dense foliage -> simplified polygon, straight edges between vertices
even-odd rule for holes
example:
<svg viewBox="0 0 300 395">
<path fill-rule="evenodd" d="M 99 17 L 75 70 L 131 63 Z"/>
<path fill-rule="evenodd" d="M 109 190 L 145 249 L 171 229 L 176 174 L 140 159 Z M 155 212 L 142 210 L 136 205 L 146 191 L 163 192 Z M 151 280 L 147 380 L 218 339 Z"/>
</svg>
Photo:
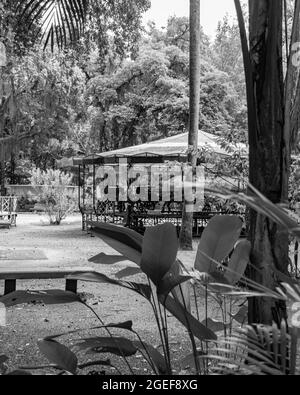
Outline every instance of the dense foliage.
<svg viewBox="0 0 300 395">
<path fill-rule="evenodd" d="M 28 173 L 32 167 L 54 168 L 57 159 L 118 148 L 184 132 L 187 130 L 189 113 L 188 108 L 189 97 L 188 84 L 189 57 L 188 53 L 189 27 L 187 18 L 170 17 L 167 28 L 159 29 L 151 22 L 141 36 L 141 14 L 147 6 L 147 1 L 141 3 L 130 23 L 127 14 L 114 9 L 118 19 L 107 19 L 103 30 L 96 29 L 97 24 L 104 15 L 100 8 L 94 12 L 94 18 L 79 43 L 60 52 L 45 52 L 38 42 L 29 49 L 23 46 L 23 50 L 10 53 L 10 64 L 7 75 L 14 87 L 14 98 L 17 114 L 14 124 L 21 150 L 11 163 L 6 164 L 8 182 L 23 183 L 28 179 Z M 243 78 L 242 60 L 238 54 L 239 47 L 238 38 L 232 39 L 237 26 L 231 26 L 226 18 L 221 24 L 214 43 L 202 32 L 201 43 L 203 57 L 201 71 L 201 117 L 199 127 L 205 131 L 219 135 L 227 141 L 245 141 L 246 131 L 245 93 L 236 82 L 236 74 L 241 82 Z M 223 46 L 232 58 L 236 58 L 234 70 L 225 64 Z M 17 31 L 12 38 L 13 44 L 21 33 Z M 113 40 L 110 34 L 114 30 Z"/>
</svg>

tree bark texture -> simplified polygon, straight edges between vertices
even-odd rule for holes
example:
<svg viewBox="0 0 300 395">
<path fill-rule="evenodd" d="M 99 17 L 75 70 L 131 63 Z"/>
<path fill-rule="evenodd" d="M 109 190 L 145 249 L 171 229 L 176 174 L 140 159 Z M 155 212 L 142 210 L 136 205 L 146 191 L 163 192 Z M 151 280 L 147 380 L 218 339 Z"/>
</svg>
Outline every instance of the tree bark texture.
<svg viewBox="0 0 300 395">
<path fill-rule="evenodd" d="M 249 124 L 249 137 L 250 183 L 275 204 L 288 201 L 288 186 L 290 155 L 290 134 L 285 129 L 284 83 L 282 59 L 282 52 L 283 34 L 282 30 L 283 8 L 283 0 L 249 0 L 250 22 L 249 40 L 250 44 L 250 59 L 252 74 L 252 86 L 247 88 L 252 92 L 255 113 L 250 115 Z M 288 235 L 284 230 L 264 216 L 251 211 L 250 218 L 250 237 L 252 244 L 251 268 L 250 273 L 252 279 L 272 290 L 279 285 L 275 269 L 287 274 L 288 262 Z M 270 298 L 251 298 L 249 302 L 249 323 L 256 323 L 271 324 L 274 320 L 278 325 L 286 316 L 286 304 Z"/>
</svg>

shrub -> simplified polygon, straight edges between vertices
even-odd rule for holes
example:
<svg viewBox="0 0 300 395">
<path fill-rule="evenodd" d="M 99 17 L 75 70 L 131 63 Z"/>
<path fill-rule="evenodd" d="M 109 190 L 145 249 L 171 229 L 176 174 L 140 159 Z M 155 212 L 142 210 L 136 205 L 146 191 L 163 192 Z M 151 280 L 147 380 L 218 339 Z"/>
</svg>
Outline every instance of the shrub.
<svg viewBox="0 0 300 395">
<path fill-rule="evenodd" d="M 72 180 L 72 176 L 59 170 L 51 170 L 43 171 L 37 168 L 31 171 L 31 184 L 36 187 L 36 194 L 40 203 L 43 205 L 45 213 L 48 217 L 51 225 L 60 225 L 61 221 L 67 217 L 67 216 L 75 211 L 76 205 L 76 200 L 75 193 L 68 188 L 71 184 Z"/>
</svg>

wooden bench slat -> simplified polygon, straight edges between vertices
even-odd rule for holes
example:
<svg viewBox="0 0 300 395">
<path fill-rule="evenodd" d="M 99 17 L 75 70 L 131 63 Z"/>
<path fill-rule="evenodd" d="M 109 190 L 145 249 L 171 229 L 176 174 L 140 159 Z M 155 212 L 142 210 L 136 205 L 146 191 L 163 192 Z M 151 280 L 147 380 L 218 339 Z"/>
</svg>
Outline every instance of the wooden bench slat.
<svg viewBox="0 0 300 395">
<path fill-rule="evenodd" d="M 10 270 L 12 269 L 6 270 L 0 269 L 0 280 L 11 279 L 20 279 L 18 280 L 27 279 L 48 279 L 55 278 L 53 279 L 63 278 L 68 275 L 75 273 L 83 273 L 93 271 L 95 270 L 89 267 L 83 268 L 84 267 L 62 268 L 44 268 L 38 269 L 35 267 L 21 267 L 21 268 Z"/>
<path fill-rule="evenodd" d="M 39 268 L 27 266 L 28 267 L 22 267 L 11 270 L 6 270 L 2 267 L 0 270 L 0 280 L 5 280 L 5 295 L 15 291 L 16 289 L 16 280 L 22 280 L 45 279 L 62 279 L 72 274 L 77 274 L 89 272 L 95 272 L 93 268 L 87 267 L 80 267 L 58 268 Z M 77 294 L 77 280 L 70 279 L 66 279 L 66 290 Z"/>
</svg>

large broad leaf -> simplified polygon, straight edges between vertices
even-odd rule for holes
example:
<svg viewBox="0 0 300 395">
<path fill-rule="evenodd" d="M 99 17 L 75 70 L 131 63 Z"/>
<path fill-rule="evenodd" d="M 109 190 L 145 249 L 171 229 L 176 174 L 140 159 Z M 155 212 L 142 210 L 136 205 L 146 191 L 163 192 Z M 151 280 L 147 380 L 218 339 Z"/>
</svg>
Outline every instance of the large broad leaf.
<svg viewBox="0 0 300 395">
<path fill-rule="evenodd" d="M 201 237 L 198 248 L 195 264 L 195 269 L 201 272 L 211 273 L 216 272 L 218 264 L 222 262 L 229 254 L 233 249 L 240 236 L 242 228 L 242 222 L 239 217 L 235 216 L 223 215 L 225 216 L 216 216 L 210 220 Z"/>
<path fill-rule="evenodd" d="M 66 278 L 72 280 L 82 281 L 100 283 L 112 284 L 115 285 L 123 286 L 127 283 L 118 280 L 112 279 L 101 273 L 91 272 L 87 272 L 85 273 L 75 273 L 67 276 Z"/>
<path fill-rule="evenodd" d="M 144 262 L 142 270 L 146 275 L 152 274 L 156 274 L 153 268 L 155 261 L 161 271 L 158 277 L 170 270 L 177 276 L 184 273 L 183 264 L 179 261 L 174 265 L 178 248 L 178 240 L 175 227 L 171 224 L 167 224 L 151 228 L 147 230 L 144 240 L 140 234 L 132 230 L 114 225 L 110 224 L 105 224 L 93 222 L 92 227 L 94 233 L 100 237 L 108 244 L 128 259 L 140 266 L 142 257 L 142 250 L 146 245 L 147 249 L 143 252 Z M 140 268 L 125 268 L 116 274 L 117 279 L 121 279 L 131 275 L 140 273 Z M 189 287 L 183 284 L 182 289 L 187 307 L 190 302 L 189 293 Z M 177 288 L 173 290 L 173 294 L 178 300 L 182 300 L 181 290 Z M 152 263 L 152 255 L 150 256 L 148 250 L 157 252 L 154 263 Z M 90 280 L 96 276 L 91 275 L 87 281 L 98 281 L 98 279 Z M 158 247 L 165 241 L 167 244 L 162 248 Z M 171 255 L 168 245 L 173 246 Z M 160 265 L 159 257 L 164 261 Z M 170 239 L 172 244 L 168 244 Z M 152 276 L 154 280 L 155 275 Z M 124 285 L 119 283 L 120 286 Z"/>
<path fill-rule="evenodd" d="M 106 325 L 97 326 L 88 328 L 89 332 L 90 331 L 98 329 L 109 328 L 122 329 L 127 330 L 132 332 L 133 321 L 126 321 L 125 322 L 119 323 L 110 323 Z M 52 340 L 57 338 L 60 337 L 77 333 L 88 330 L 86 329 L 77 329 L 71 331 L 59 333 L 59 334 L 49 336 L 44 339 L 45 340 Z"/>
<path fill-rule="evenodd" d="M 141 269 L 138 267 L 127 267 L 123 269 L 115 274 L 115 275 L 117 279 L 121 279 L 143 273 Z"/>
<path fill-rule="evenodd" d="M 179 301 L 189 309 L 190 309 L 190 298 L 189 285 L 185 284 L 193 277 L 187 275 L 183 275 L 184 272 L 178 260 L 173 265 L 171 269 L 167 272 L 160 282 L 157 287 L 157 293 L 165 297 L 166 298 L 171 292 L 175 299 Z"/>
<path fill-rule="evenodd" d="M 250 260 L 251 244 L 248 240 L 243 240 L 238 243 L 230 259 L 228 266 L 228 270 L 226 270 L 225 276 L 229 283 L 233 285 L 239 282 L 244 274 Z"/>
<path fill-rule="evenodd" d="M 172 297 L 168 296 L 166 300 L 163 296 L 160 296 L 159 299 L 161 303 L 165 305 L 166 309 L 188 329 L 192 332 L 192 334 L 200 340 L 216 340 L 217 338 L 216 334 L 211 331 L 211 330 L 207 328 L 201 323 L 184 308 L 181 303 L 177 301 Z"/>
<path fill-rule="evenodd" d="M 83 339 L 78 343 L 74 346 L 81 351 L 86 351 L 94 353 L 109 353 L 120 356 L 124 357 L 128 357 L 136 354 L 138 350 L 132 341 L 123 337 L 96 337 L 92 338 L 87 338 Z"/>
<path fill-rule="evenodd" d="M 102 223 L 92 222 L 91 224 L 93 233 L 98 236 L 104 241 L 112 248 L 117 251 L 123 256 L 140 266 L 142 251 L 143 237 L 138 233 L 130 229 L 118 226 L 111 224 L 106 224 Z"/>
<path fill-rule="evenodd" d="M 138 233 L 132 230 L 114 225 L 92 222 L 92 228 L 95 234 L 102 238 L 108 244 L 128 259 L 140 266 L 143 272 L 150 277 L 156 286 L 162 278 L 168 271 L 172 271 L 175 276 L 184 274 L 184 265 L 176 258 L 178 247 L 178 241 L 176 229 L 172 224 L 167 224 L 151 228 L 147 230 L 144 238 Z M 174 297 L 182 302 L 182 292 L 187 307 L 190 308 L 190 292 L 188 284 L 183 284 L 180 289 L 177 287 L 171 291 Z M 115 276 L 119 279 L 123 278 L 129 275 L 139 273 L 139 268 L 138 270 L 126 268 Z M 90 279 L 96 276 L 90 275 L 87 281 L 99 281 Z M 143 263 L 141 265 L 142 253 L 143 248 Z M 154 267 L 158 268 L 157 273 Z M 124 286 L 124 284 L 119 283 L 119 285 Z M 155 253 L 153 257 L 153 250 Z"/>
<path fill-rule="evenodd" d="M 133 282 L 130 282 L 112 279 L 103 274 L 94 272 L 89 272 L 85 273 L 81 273 L 77 274 L 75 273 L 72 275 L 67 276 L 67 279 L 82 281 L 101 283 L 110 284 L 120 286 L 127 289 L 135 291 L 149 300 L 150 300 L 151 296 L 151 287 L 146 284 L 141 284 Z"/>
<path fill-rule="evenodd" d="M 191 291 L 190 282 L 184 281 L 179 283 L 181 284 L 172 290 L 172 294 L 175 299 L 182 303 L 182 305 L 186 307 L 190 313 L 191 305 L 190 289 Z M 184 266 L 181 261 L 177 259 L 175 263 L 171 269 L 172 271 L 174 268 L 174 274 L 184 278 L 190 277 L 190 275 L 188 271 Z"/>
<path fill-rule="evenodd" d="M 163 375 L 167 373 L 167 368 L 166 363 L 164 358 L 157 349 L 153 347 L 153 346 L 143 342 L 143 343 L 139 341 L 134 341 L 133 343 L 150 363 L 152 362 L 155 366 L 158 374 Z"/>
<path fill-rule="evenodd" d="M 177 276 L 177 277 L 167 274 L 163 279 L 159 285 L 158 290 L 157 288 L 158 293 L 166 297 L 175 289 L 177 288 L 177 290 L 185 283 L 192 279 L 192 277 L 190 276 Z M 177 299 L 180 300 L 181 299 L 180 290 L 176 292 L 180 293 L 178 297 L 177 295 Z"/>
<path fill-rule="evenodd" d="M 141 267 L 142 271 L 150 278 L 157 288 L 157 292 L 165 297 L 166 297 L 171 291 L 175 299 L 179 301 L 189 309 L 190 307 L 190 300 L 189 285 L 185 283 L 191 278 L 183 274 L 188 271 L 186 271 L 182 263 L 176 258 L 178 250 L 178 240 L 176 228 L 171 223 L 166 223 L 166 224 L 147 229 L 144 237 L 142 258 Z"/>
<path fill-rule="evenodd" d="M 80 302 L 79 296 L 73 293 L 59 290 L 46 290 L 44 291 L 17 291 L 4 296 L 0 298 L 0 303 L 3 303 L 6 307 L 10 307 L 22 304 L 38 303 L 42 303 L 46 305 L 59 304 L 64 304 L 76 302 Z"/>
<path fill-rule="evenodd" d="M 246 306 L 242 306 L 239 310 L 235 315 L 231 315 L 232 318 L 237 322 L 242 325 L 245 325 L 243 324 L 247 323 L 248 311 L 248 307 Z"/>
<path fill-rule="evenodd" d="M 170 270 L 176 260 L 178 249 L 178 239 L 176 229 L 172 224 L 167 223 L 162 225 L 147 229 L 145 233 L 143 242 L 141 266 L 142 270 L 152 281 L 156 286 L 160 283 L 165 274 Z"/>
<path fill-rule="evenodd" d="M 53 340 L 43 340 L 38 342 L 38 345 L 41 352 L 49 361 L 53 363 L 61 369 L 76 375 L 76 373 L 78 362 L 76 355 L 67 347 Z"/>
</svg>

